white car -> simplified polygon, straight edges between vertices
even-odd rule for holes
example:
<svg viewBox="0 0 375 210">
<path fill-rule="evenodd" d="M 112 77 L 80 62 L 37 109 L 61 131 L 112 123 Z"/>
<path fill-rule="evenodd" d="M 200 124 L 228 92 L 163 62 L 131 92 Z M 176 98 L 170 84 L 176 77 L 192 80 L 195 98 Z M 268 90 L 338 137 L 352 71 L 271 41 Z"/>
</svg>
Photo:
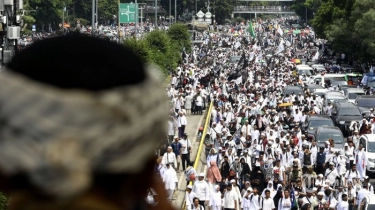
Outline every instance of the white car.
<svg viewBox="0 0 375 210">
<path fill-rule="evenodd" d="M 363 150 L 364 150 L 368 161 L 367 162 L 367 171 L 371 173 L 375 173 L 375 134 L 364 134 L 366 135 L 362 135 L 359 140 L 358 143 L 363 145 Z"/>
<path fill-rule="evenodd" d="M 360 206 L 359 204 L 357 210 L 374 210 L 375 208 L 375 194 L 371 194 L 369 195 L 368 195 L 362 199 L 361 204 Z"/>
<path fill-rule="evenodd" d="M 361 95 L 365 95 L 365 93 L 363 89 L 357 88 L 349 88 L 344 91 L 344 94 L 346 98 L 347 98 L 349 102 L 354 103 L 355 103 L 355 101 L 357 97 L 357 96 Z"/>
</svg>

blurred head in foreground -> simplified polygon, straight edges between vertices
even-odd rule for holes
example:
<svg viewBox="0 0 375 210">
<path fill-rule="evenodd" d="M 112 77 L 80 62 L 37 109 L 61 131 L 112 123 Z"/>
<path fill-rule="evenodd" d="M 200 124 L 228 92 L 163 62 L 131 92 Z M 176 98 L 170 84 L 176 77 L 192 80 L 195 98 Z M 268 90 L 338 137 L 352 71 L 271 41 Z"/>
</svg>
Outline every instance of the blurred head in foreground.
<svg viewBox="0 0 375 210">
<path fill-rule="evenodd" d="M 159 204 L 155 209 L 170 209 L 162 183 L 153 174 L 155 159 L 154 150 L 159 140 L 164 137 L 167 108 L 166 101 L 161 83 L 158 79 L 157 71 L 144 64 L 129 50 L 118 44 L 96 38 L 76 35 L 43 40 L 35 43 L 15 56 L 5 69 L 0 74 L 0 190 L 11 195 L 10 209 L 20 210 L 69 209 L 95 209 L 99 210 L 136 209 L 150 209 L 143 204 L 149 188 L 154 188 L 159 197 Z"/>
</svg>

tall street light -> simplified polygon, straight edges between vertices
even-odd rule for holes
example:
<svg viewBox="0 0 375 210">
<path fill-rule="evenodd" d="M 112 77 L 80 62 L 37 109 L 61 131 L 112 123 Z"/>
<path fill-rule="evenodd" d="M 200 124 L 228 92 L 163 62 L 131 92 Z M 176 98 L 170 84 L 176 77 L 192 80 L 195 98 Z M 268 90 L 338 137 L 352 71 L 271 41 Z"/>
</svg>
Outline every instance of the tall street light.
<svg viewBox="0 0 375 210">
<path fill-rule="evenodd" d="M 169 0 L 169 25 L 171 25 L 171 0 Z"/>
<path fill-rule="evenodd" d="M 175 17 L 174 21 L 176 24 L 177 16 L 177 0 L 175 0 Z"/>
<path fill-rule="evenodd" d="M 157 21 L 157 0 L 155 0 L 155 27 L 158 28 Z"/>
</svg>

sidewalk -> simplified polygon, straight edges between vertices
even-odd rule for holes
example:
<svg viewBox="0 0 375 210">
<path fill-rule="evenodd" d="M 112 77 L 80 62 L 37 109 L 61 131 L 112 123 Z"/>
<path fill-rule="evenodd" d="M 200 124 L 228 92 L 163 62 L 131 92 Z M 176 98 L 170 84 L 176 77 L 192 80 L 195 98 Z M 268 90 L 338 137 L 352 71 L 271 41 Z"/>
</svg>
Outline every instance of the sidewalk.
<svg viewBox="0 0 375 210">
<path fill-rule="evenodd" d="M 192 144 L 192 153 L 190 156 L 190 161 L 195 161 L 197 154 L 199 146 L 198 131 L 199 127 L 204 124 L 204 120 L 205 112 L 203 112 L 203 115 L 193 115 L 187 116 L 187 125 L 185 129 L 185 131 L 188 135 L 188 137 Z M 175 191 L 174 196 L 175 199 L 172 202 L 173 206 L 177 209 L 181 209 L 185 198 L 186 183 L 185 174 L 184 172 L 179 172 L 177 174 L 179 182 L 178 183 L 178 190 Z"/>
</svg>

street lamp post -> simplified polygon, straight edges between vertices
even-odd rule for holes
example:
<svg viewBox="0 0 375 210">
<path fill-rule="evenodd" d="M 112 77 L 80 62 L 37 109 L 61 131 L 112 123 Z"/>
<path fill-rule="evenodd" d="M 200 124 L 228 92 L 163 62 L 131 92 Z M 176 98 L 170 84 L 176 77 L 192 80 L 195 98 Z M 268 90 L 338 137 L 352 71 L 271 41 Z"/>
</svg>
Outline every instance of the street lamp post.
<svg viewBox="0 0 375 210">
<path fill-rule="evenodd" d="M 155 27 L 157 28 L 158 27 L 157 22 L 157 0 L 155 0 Z"/>
<path fill-rule="evenodd" d="M 91 26 L 92 24 L 91 28 L 92 26 L 92 32 L 91 30 L 92 34 L 93 35 L 94 35 L 95 21 L 95 6 L 96 0 L 92 0 L 92 19 L 91 24 L 92 22 Z"/>
<path fill-rule="evenodd" d="M 169 25 L 171 25 L 171 0 L 169 0 Z"/>
<path fill-rule="evenodd" d="M 175 17 L 174 21 L 176 24 L 177 16 L 177 0 L 175 0 Z"/>
</svg>

